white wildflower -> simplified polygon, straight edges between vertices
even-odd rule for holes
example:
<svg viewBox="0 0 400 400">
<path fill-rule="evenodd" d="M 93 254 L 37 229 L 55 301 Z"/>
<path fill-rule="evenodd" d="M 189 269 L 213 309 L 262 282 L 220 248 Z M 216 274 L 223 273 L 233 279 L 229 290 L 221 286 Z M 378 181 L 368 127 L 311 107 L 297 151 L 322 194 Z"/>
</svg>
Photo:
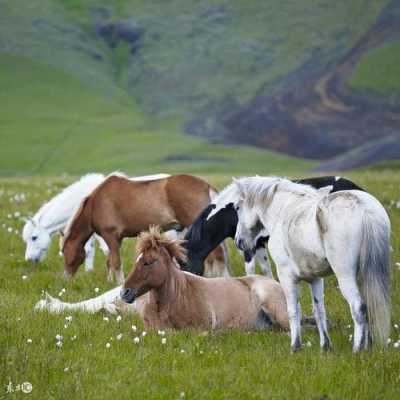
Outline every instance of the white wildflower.
<svg viewBox="0 0 400 400">
<path fill-rule="evenodd" d="M 182 350 L 181 348 L 180 353 L 182 353 L 182 354 L 186 352 L 183 348 Z"/>
<path fill-rule="evenodd" d="M 162 345 L 166 344 L 167 339 L 165 337 L 161 339 L 161 344 L 164 344 Z"/>
<path fill-rule="evenodd" d="M 119 322 L 123 319 L 122 318 L 119 314 L 116 318 L 116 321 Z"/>
<path fill-rule="evenodd" d="M 138 331 L 137 330 L 137 329 L 136 325 L 132 325 L 132 327 L 131 327 L 134 332 Z"/>
<path fill-rule="evenodd" d="M 311 341 L 307 341 L 306 344 L 307 347 L 311 347 L 312 345 Z"/>
<path fill-rule="evenodd" d="M 22 275 L 22 280 L 25 280 L 29 277 L 27 275 Z"/>
<path fill-rule="evenodd" d="M 64 368 L 64 372 L 68 372 L 69 371 L 69 367 L 65 367 L 67 368 Z"/>
<path fill-rule="evenodd" d="M 111 346 L 111 345 L 108 341 L 106 344 L 106 348 L 110 348 Z"/>
<path fill-rule="evenodd" d="M 395 342 L 394 345 L 395 348 L 399 348 L 400 346 L 400 342 Z"/>
<path fill-rule="evenodd" d="M 145 332 L 144 330 L 141 335 L 143 336 L 141 337 L 145 337 L 147 334 L 146 330 Z"/>
<path fill-rule="evenodd" d="M 57 347 L 60 348 L 64 345 L 63 344 L 62 341 L 57 341 L 56 344 Z"/>
<path fill-rule="evenodd" d="M 27 344 L 32 344 L 32 339 L 28 338 L 27 340 Z"/>
<path fill-rule="evenodd" d="M 93 290 L 97 293 L 99 292 L 99 288 L 97 287 Z"/>
<path fill-rule="evenodd" d="M 138 344 L 140 340 L 139 337 L 135 337 L 133 340 L 134 343 L 137 344 Z"/>
<path fill-rule="evenodd" d="M 116 337 L 117 340 L 121 340 L 123 336 L 121 332 L 120 335 L 119 333 Z"/>
<path fill-rule="evenodd" d="M 103 317 L 103 321 L 108 322 L 109 320 L 109 318 L 107 317 Z"/>
<path fill-rule="evenodd" d="M 63 340 L 63 336 L 59 334 L 57 334 L 55 338 L 56 338 L 57 341 L 62 341 Z"/>
<path fill-rule="evenodd" d="M 68 322 L 71 322 L 73 318 L 72 316 L 68 316 L 66 318 L 65 316 L 65 320 Z"/>
<path fill-rule="evenodd" d="M 387 339 L 387 344 L 390 344 L 392 341 L 392 339 L 390 338 Z"/>
</svg>

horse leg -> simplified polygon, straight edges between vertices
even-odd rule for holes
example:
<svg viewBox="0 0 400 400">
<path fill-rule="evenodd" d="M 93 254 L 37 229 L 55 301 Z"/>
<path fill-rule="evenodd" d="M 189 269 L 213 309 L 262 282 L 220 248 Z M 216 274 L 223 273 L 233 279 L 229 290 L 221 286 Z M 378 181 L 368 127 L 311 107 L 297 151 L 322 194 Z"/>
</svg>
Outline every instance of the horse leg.
<svg viewBox="0 0 400 400">
<path fill-rule="evenodd" d="M 367 349 L 371 345 L 370 334 L 367 319 L 367 309 L 366 305 L 362 300 L 356 281 L 356 277 L 353 275 L 345 275 L 337 276 L 340 289 L 350 307 L 352 317 L 354 324 L 353 352 L 358 352 L 363 349 Z"/>
<path fill-rule="evenodd" d="M 258 261 L 260 265 L 261 269 L 263 275 L 267 276 L 269 278 L 274 279 L 274 277 L 272 273 L 271 267 L 268 256 L 266 248 L 263 246 L 258 248 L 257 248 L 255 257 Z"/>
<path fill-rule="evenodd" d="M 244 251 L 245 267 L 246 275 L 252 275 L 256 273 L 256 258 L 252 251 Z"/>
<path fill-rule="evenodd" d="M 295 352 L 301 349 L 301 309 L 300 305 L 298 301 L 298 284 L 292 277 L 287 275 L 288 274 L 279 273 L 279 267 L 278 269 L 278 274 L 280 282 L 286 298 L 290 330 L 291 338 L 291 351 Z"/>
<path fill-rule="evenodd" d="M 317 325 L 320 337 L 320 346 L 322 350 L 327 350 L 331 348 L 331 340 L 328 333 L 327 324 L 326 312 L 324 302 L 324 282 L 322 278 L 315 278 L 310 284 L 312 295 L 313 312 Z"/>
<path fill-rule="evenodd" d="M 101 250 L 105 256 L 108 256 L 109 252 L 109 249 L 106 242 L 105 241 L 102 237 L 96 234 L 94 236 L 99 245 Z"/>
<path fill-rule="evenodd" d="M 104 237 L 105 240 L 109 249 L 109 254 L 107 259 L 108 275 L 108 279 L 111 283 L 113 280 L 113 272 L 115 275 L 116 279 L 119 284 L 124 284 L 124 275 L 123 271 L 121 267 L 120 248 L 121 243 L 119 239 L 118 239 L 113 236 L 108 236 Z"/>
<path fill-rule="evenodd" d="M 95 242 L 94 235 L 92 235 L 86 243 L 85 246 L 85 251 L 86 255 L 85 260 L 85 269 L 88 273 L 89 272 L 93 270 L 94 259 L 95 255 Z"/>
</svg>

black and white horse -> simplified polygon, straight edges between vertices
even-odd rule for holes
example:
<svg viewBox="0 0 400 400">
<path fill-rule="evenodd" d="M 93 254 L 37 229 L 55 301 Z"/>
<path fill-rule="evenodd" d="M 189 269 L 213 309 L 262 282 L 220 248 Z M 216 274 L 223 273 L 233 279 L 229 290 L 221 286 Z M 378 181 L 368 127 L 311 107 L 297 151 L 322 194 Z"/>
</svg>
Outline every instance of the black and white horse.
<svg viewBox="0 0 400 400">
<path fill-rule="evenodd" d="M 188 252 L 188 259 L 187 264 L 181 267 L 186 270 L 202 276 L 204 272 L 204 261 L 211 251 L 215 249 L 224 239 L 235 237 L 238 221 L 238 215 L 232 204 L 237 200 L 236 192 L 232 191 L 223 191 L 220 195 L 215 198 L 212 203 L 204 209 L 189 229 L 184 237 L 186 242 L 185 246 Z M 244 252 L 246 274 L 254 274 L 256 267 L 256 260 L 260 265 L 262 273 L 267 276 L 272 277 L 272 273 L 266 250 L 269 235 L 262 230 L 255 240 L 253 248 Z M 316 189 L 327 188 L 331 193 L 343 190 L 364 190 L 351 181 L 347 179 L 335 176 L 327 176 L 296 180 L 292 182 L 308 185 Z"/>
</svg>

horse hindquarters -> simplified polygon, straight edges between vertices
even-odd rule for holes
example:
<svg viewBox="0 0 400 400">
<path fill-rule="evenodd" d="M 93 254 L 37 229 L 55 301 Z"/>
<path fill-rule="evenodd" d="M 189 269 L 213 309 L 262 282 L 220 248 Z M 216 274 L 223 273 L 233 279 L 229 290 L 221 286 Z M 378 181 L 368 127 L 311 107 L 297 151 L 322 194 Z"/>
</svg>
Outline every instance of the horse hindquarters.
<svg viewBox="0 0 400 400">
<path fill-rule="evenodd" d="M 257 298 L 261 308 L 270 318 L 282 328 L 287 330 L 290 328 L 285 295 L 281 285 L 276 281 L 274 279 L 258 277 L 253 277 L 254 280 L 251 286 L 251 290 Z"/>
<path fill-rule="evenodd" d="M 347 224 L 336 221 L 330 223 L 325 242 L 327 258 L 338 279 L 339 286 L 350 307 L 354 325 L 354 336 L 353 351 L 356 352 L 369 347 L 371 342 L 370 325 L 374 332 L 374 336 L 381 344 L 385 346 L 390 326 L 389 279 L 389 257 L 390 223 L 386 213 L 380 203 L 369 195 L 363 193 L 363 197 L 369 196 L 368 203 L 363 202 L 358 211 L 350 216 L 344 216 L 344 220 L 350 221 L 353 216 L 353 224 Z M 362 291 L 360 291 L 357 281 L 357 271 L 361 276 Z"/>
</svg>

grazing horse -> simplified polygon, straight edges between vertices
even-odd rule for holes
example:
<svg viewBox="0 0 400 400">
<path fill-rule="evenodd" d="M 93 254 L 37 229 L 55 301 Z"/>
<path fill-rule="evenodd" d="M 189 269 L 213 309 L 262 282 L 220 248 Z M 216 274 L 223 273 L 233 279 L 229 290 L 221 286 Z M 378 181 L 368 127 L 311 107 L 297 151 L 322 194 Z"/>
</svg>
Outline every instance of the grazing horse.
<svg viewBox="0 0 400 400">
<path fill-rule="evenodd" d="M 186 260 L 186 251 L 179 240 L 172 240 L 160 234 L 159 228 L 151 227 L 149 232 L 144 232 L 140 234 L 137 245 L 137 257 L 134 268 L 128 276 L 121 291 L 121 299 L 128 303 L 134 303 L 144 295 L 148 296 L 142 312 L 145 325 L 149 328 L 158 329 L 163 328 L 213 330 L 236 329 L 250 330 L 257 329 L 264 329 L 274 324 L 286 329 L 289 327 L 284 293 L 279 283 L 272 279 L 260 276 L 256 276 L 236 278 L 205 278 L 180 270 L 177 260 Z"/>
<path fill-rule="evenodd" d="M 238 221 L 237 213 L 233 206 L 234 202 L 238 199 L 238 194 L 235 186 L 229 185 L 227 191 L 223 190 L 202 212 L 190 228 L 184 237 L 186 241 L 184 245 L 187 249 L 188 253 L 188 267 L 197 270 L 201 269 L 208 254 L 220 244 L 224 240 L 229 237 L 234 239 Z M 255 239 L 253 248 L 244 252 L 246 275 L 255 274 L 256 260 L 258 260 L 263 274 L 272 278 L 272 274 L 266 251 L 266 247 L 268 242 L 268 235 L 261 231 Z M 326 188 L 330 188 L 331 193 L 343 190 L 363 190 L 353 182 L 344 178 L 335 176 L 326 176 L 295 180 L 294 182 L 308 185 L 317 189 Z"/>
<path fill-rule="evenodd" d="M 301 347 L 300 324 L 300 306 L 298 302 L 298 282 L 302 280 L 307 281 L 311 288 L 314 314 L 320 334 L 320 344 L 322 349 L 331 348 L 331 341 L 328 335 L 324 302 L 323 276 L 335 273 L 341 292 L 349 304 L 354 324 L 354 334 L 353 351 L 356 352 L 369 347 L 372 341 L 370 326 L 372 329 L 373 339 L 385 346 L 390 329 L 390 260 L 390 220 L 384 208 L 378 200 L 368 193 L 359 190 L 341 191 L 334 193 L 322 192 L 305 185 L 297 184 L 281 178 L 271 178 L 253 177 L 240 179 L 233 182 L 240 194 L 239 199 L 235 204 L 239 219 L 235 240 L 237 246 L 243 250 L 247 250 L 253 246 L 253 237 L 260 223 L 270 236 L 268 247 L 277 268 L 277 272 L 287 300 L 291 337 L 291 347 L 294 352 Z M 361 294 L 357 279 L 358 274 L 362 285 Z"/>
<path fill-rule="evenodd" d="M 65 188 L 61 192 L 44 204 L 32 218 L 27 219 L 23 229 L 22 236 L 26 244 L 25 258 L 27 261 L 38 262 L 43 260 L 51 243 L 51 237 L 58 233 L 62 236 L 69 220 L 79 208 L 81 201 L 97 187 L 105 179 L 104 175 L 92 173 L 84 176 L 78 181 Z M 92 236 L 85 245 L 86 256 L 85 265 L 87 270 L 92 270 L 95 250 L 94 244 L 95 236 Z M 103 252 L 108 253 L 107 247 L 101 238 L 96 237 Z"/>
<path fill-rule="evenodd" d="M 153 224 L 157 224 L 166 230 L 175 227 L 183 228 L 191 225 L 197 216 L 216 194 L 215 190 L 205 181 L 194 176 L 182 174 L 156 180 L 136 182 L 121 175 L 111 175 L 87 197 L 82 202 L 80 208 L 70 222 L 64 238 L 63 251 L 65 262 L 65 272 L 68 277 L 74 275 L 85 256 L 84 247 L 86 242 L 93 233 L 100 235 L 105 241 L 110 251 L 107 264 L 109 272 L 109 279 L 112 279 L 112 271 L 116 274 L 118 282 L 122 283 L 124 279 L 119 252 L 122 239 L 126 237 L 133 237 L 146 230 Z M 218 275 L 229 274 L 225 260 L 225 253 L 221 250 L 216 257 L 216 261 L 219 268 Z"/>
<path fill-rule="evenodd" d="M 26 244 L 25 258 L 27 261 L 38 262 L 43 260 L 50 245 L 52 236 L 59 233 L 62 239 L 68 222 L 74 215 L 78 209 L 83 199 L 87 196 L 107 178 L 103 174 L 91 173 L 82 177 L 77 181 L 65 188 L 58 194 L 44 204 L 32 218 L 27 219 L 23 229 L 22 236 Z M 85 249 L 85 266 L 87 271 L 92 271 L 95 253 L 95 239 L 99 243 L 100 247 L 106 256 L 108 253 L 108 247 L 101 237 L 94 235 L 86 242 Z M 159 174 L 155 175 L 132 177 L 130 179 L 136 181 L 146 181 L 163 178 L 170 176 L 166 174 Z"/>
</svg>

